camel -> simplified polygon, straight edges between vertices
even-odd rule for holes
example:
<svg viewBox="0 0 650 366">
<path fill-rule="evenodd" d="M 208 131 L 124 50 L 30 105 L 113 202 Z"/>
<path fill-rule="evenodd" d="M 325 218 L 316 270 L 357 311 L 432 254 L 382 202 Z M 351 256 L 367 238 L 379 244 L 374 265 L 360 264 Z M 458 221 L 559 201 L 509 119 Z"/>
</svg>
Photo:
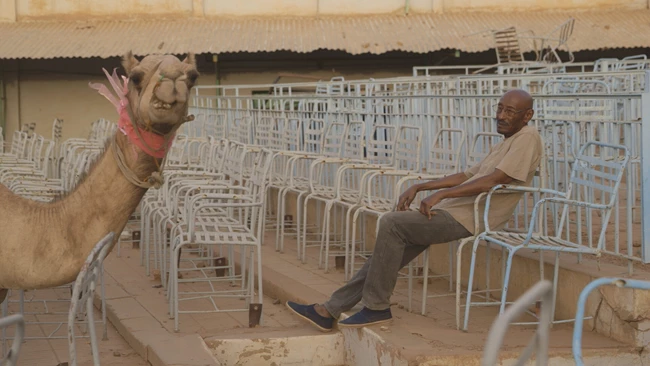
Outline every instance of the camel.
<svg viewBox="0 0 650 366">
<path fill-rule="evenodd" d="M 104 70 L 119 97 L 114 97 L 103 84 L 90 84 L 116 106 L 120 115 L 117 131 L 85 178 L 70 192 L 58 200 L 48 203 L 41 203 L 17 196 L 0 184 L 0 304 L 4 299 L 8 289 L 35 289 L 53 287 L 68 284 L 76 278 L 86 258 L 96 243 L 110 232 L 120 234 L 148 188 L 161 184 L 161 166 L 174 134 L 183 123 L 194 118 L 187 115 L 190 92 L 198 76 L 194 54 L 190 54 L 182 61 L 171 55 L 149 55 L 138 61 L 130 51 L 121 60 L 128 77 L 120 80 L 114 70 L 112 76 Z"/>
</svg>

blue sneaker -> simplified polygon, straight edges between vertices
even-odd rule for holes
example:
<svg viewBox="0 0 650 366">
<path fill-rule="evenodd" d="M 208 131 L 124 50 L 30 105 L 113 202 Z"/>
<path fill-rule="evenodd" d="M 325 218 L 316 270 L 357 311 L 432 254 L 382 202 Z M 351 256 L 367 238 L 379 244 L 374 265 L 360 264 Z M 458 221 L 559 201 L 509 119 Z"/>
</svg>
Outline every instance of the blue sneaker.
<svg viewBox="0 0 650 366">
<path fill-rule="evenodd" d="M 392 318 L 390 308 L 383 310 L 372 310 L 365 307 L 362 310 L 344 320 L 338 322 L 339 328 L 356 328 L 389 322 Z"/>
<path fill-rule="evenodd" d="M 287 301 L 286 305 L 288 309 L 303 319 L 307 321 L 323 332 L 328 332 L 332 331 L 333 327 L 334 319 L 330 317 L 331 318 L 324 317 L 317 313 L 314 307 L 316 304 L 309 305 L 305 305 L 299 304 L 291 301 Z"/>
</svg>

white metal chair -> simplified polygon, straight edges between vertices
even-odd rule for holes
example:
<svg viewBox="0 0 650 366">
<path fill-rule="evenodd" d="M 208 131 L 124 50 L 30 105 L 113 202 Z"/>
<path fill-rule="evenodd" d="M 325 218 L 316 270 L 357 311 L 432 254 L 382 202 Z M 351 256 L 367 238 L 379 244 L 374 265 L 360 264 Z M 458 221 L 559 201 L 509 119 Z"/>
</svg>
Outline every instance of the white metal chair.
<svg viewBox="0 0 650 366">
<path fill-rule="evenodd" d="M 345 279 L 349 279 L 354 273 L 354 264 L 353 260 L 356 246 L 356 225 L 358 217 L 362 213 L 378 214 L 390 211 L 394 208 L 395 200 L 396 183 L 401 177 L 411 175 L 419 172 L 421 166 L 420 157 L 422 142 L 422 128 L 413 126 L 403 125 L 398 128 L 394 142 L 387 146 L 385 141 L 370 141 L 368 149 L 369 153 L 391 159 L 382 165 L 380 160 L 372 164 L 353 164 L 345 165 L 339 170 L 337 196 L 330 204 L 339 204 L 347 208 L 344 220 L 345 232 Z M 357 170 L 364 173 L 352 187 L 349 182 L 344 183 L 344 174 L 346 170 L 352 171 Z M 360 243 L 361 251 L 365 253 L 365 240 L 361 239 Z M 349 192 L 343 193 L 341 187 Z M 374 144 L 378 147 L 371 148 Z"/>
<path fill-rule="evenodd" d="M 170 267 L 169 282 L 170 312 L 175 322 L 175 330 L 179 331 L 179 314 L 233 311 L 249 311 L 248 305 L 253 304 L 255 300 L 255 286 L 257 286 L 257 305 L 262 306 L 263 301 L 261 240 L 262 242 L 265 209 L 264 204 L 267 180 L 273 153 L 266 149 L 261 149 L 257 152 L 252 174 L 244 183 L 216 186 L 211 193 L 201 193 L 188 197 L 189 202 L 185 204 L 186 221 L 178 224 L 172 230 Z M 241 250 L 241 274 L 237 275 L 232 271 L 223 277 L 216 277 L 213 272 L 224 267 L 218 264 L 211 248 L 216 245 L 232 247 L 237 245 Z M 180 267 L 181 249 L 191 244 L 196 244 L 208 248 L 199 258 L 186 258 L 183 262 L 190 263 L 191 267 Z M 213 300 L 219 297 L 244 297 L 248 307 L 223 310 Z M 179 302 L 206 299 L 213 305 L 212 310 L 180 310 Z M 181 291 L 179 283 L 203 283 L 210 287 L 202 291 Z M 241 281 L 241 288 L 217 289 L 213 286 L 213 282 L 225 282 Z M 181 272 L 189 274 L 198 273 L 199 277 L 178 278 Z M 215 215 L 213 209 L 224 210 L 224 215 Z M 228 259 L 232 265 L 234 258 L 232 253 Z M 202 217 L 203 210 L 208 210 L 207 217 Z M 197 266 L 198 261 L 208 265 Z"/>
<path fill-rule="evenodd" d="M 541 43 L 537 49 L 538 51 L 538 61 L 549 63 L 565 63 L 557 52 L 563 49 L 568 53 L 569 58 L 567 62 L 573 62 L 575 58 L 568 45 L 568 42 L 574 30 L 575 20 L 574 18 L 570 18 L 563 23 L 544 36 L 536 37 L 530 37 L 535 41 L 539 40 Z"/>
<path fill-rule="evenodd" d="M 528 290 L 510 307 L 493 322 L 485 342 L 481 366 L 492 366 L 498 364 L 498 352 L 502 345 L 507 330 L 512 321 L 524 313 L 527 309 L 529 305 L 539 299 L 541 307 L 540 322 L 531 340 L 514 364 L 516 366 L 522 366 L 528 363 L 534 352 L 537 366 L 546 366 L 548 363 L 548 355 L 550 328 L 550 323 L 552 316 L 553 287 L 549 281 L 544 280 L 539 282 Z"/>
<path fill-rule="evenodd" d="M 12 366 L 16 366 L 24 338 L 25 326 L 24 318 L 22 314 L 15 314 L 0 318 L 0 329 L 2 329 L 3 349 L 2 358 L 0 358 L 0 365 Z M 12 345 L 8 352 L 6 349 L 4 339 L 6 339 L 6 329 L 11 326 L 15 326 Z"/>
<path fill-rule="evenodd" d="M 312 160 L 309 169 L 309 189 L 302 204 L 302 226 L 297 228 L 302 231 L 301 251 L 302 261 L 306 263 L 306 248 L 311 245 L 316 245 L 320 247 L 319 258 L 319 267 L 327 270 L 328 256 L 324 255 L 323 246 L 329 244 L 329 238 L 323 238 L 323 234 L 328 237 L 330 231 L 323 228 L 330 227 L 327 220 L 322 227 L 321 238 L 314 241 L 314 244 L 308 244 L 307 228 L 308 206 L 310 200 L 327 202 L 337 197 L 337 173 L 342 166 L 353 163 L 364 164 L 368 162 L 362 157 L 366 139 L 365 133 L 366 129 L 365 123 L 361 121 L 353 121 L 343 125 L 343 139 L 333 141 L 337 146 L 331 145 L 332 149 L 340 149 L 339 157 L 320 157 Z M 329 220 L 329 212 L 326 206 L 325 219 Z"/>
<path fill-rule="evenodd" d="M 102 279 L 103 263 L 111 248 L 114 240 L 114 234 L 111 232 L 99 241 L 88 256 L 78 275 L 73 288 L 68 316 L 68 336 L 69 346 L 70 366 L 77 366 L 77 356 L 75 338 L 75 322 L 79 314 L 84 312 L 84 305 L 90 341 L 93 363 L 96 366 L 100 366 L 99 348 L 95 331 L 94 312 L 94 294 L 97 286 L 97 282 Z M 104 303 L 104 288 L 102 284 L 101 288 L 102 294 L 102 303 Z M 103 340 L 107 339 L 107 329 L 105 325 Z M 102 314 L 104 324 L 106 315 L 104 311 Z"/>
</svg>

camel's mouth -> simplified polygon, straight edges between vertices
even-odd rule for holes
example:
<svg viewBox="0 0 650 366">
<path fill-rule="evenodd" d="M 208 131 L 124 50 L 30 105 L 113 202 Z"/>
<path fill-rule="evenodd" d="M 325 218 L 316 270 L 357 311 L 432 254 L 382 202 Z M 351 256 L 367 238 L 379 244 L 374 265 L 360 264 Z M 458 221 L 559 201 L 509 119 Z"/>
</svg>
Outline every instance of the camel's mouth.
<svg viewBox="0 0 650 366">
<path fill-rule="evenodd" d="M 160 110 L 170 110 L 177 105 L 177 102 L 168 103 L 159 99 L 154 94 L 152 97 L 151 104 L 155 109 Z"/>
</svg>

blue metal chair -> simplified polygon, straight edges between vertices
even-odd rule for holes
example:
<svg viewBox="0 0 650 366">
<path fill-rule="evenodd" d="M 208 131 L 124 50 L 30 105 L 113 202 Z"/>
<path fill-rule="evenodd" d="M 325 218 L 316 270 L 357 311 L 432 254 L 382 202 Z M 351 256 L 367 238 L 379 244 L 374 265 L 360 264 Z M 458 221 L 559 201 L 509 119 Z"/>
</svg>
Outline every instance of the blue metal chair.
<svg viewBox="0 0 650 366">
<path fill-rule="evenodd" d="M 471 305 L 483 306 L 500 305 L 500 314 L 504 313 L 507 300 L 509 281 L 514 256 L 520 249 L 529 249 L 542 252 L 546 251 L 555 252 L 555 264 L 553 278 L 553 308 L 554 310 L 557 291 L 560 253 L 590 254 L 599 257 L 605 250 L 605 236 L 609 220 L 617 201 L 619 187 L 630 155 L 628 147 L 591 141 L 584 144 L 575 158 L 566 193 L 550 189 L 500 185 L 493 188 L 487 196 L 484 214 L 485 231 L 475 237 L 471 261 L 463 330 L 467 330 Z M 492 195 L 500 192 L 537 192 L 544 196 L 535 204 L 527 233 L 523 233 L 491 230 L 488 222 L 490 203 Z M 472 302 L 472 290 L 477 251 L 481 240 L 500 246 L 506 250 L 508 254 L 504 269 L 501 296 L 500 301 L 492 302 L 488 301 Z M 542 227 L 540 219 L 544 217 L 553 205 L 557 205 L 560 218 L 556 228 Z M 570 322 L 574 319 L 555 321 L 555 311 L 553 310 L 553 323 Z M 544 280 L 543 265 L 540 261 L 540 277 Z M 594 228 L 598 228 L 597 235 L 594 235 Z"/>
<path fill-rule="evenodd" d="M 576 318 L 574 325 L 574 329 L 572 343 L 573 356 L 577 366 L 584 366 L 581 347 L 582 343 L 583 322 L 586 302 L 590 293 L 597 288 L 604 285 L 614 285 L 621 288 L 623 288 L 650 290 L 650 282 L 638 280 L 618 278 L 608 278 L 604 277 L 592 281 L 584 288 L 580 294 L 577 305 Z"/>
</svg>

